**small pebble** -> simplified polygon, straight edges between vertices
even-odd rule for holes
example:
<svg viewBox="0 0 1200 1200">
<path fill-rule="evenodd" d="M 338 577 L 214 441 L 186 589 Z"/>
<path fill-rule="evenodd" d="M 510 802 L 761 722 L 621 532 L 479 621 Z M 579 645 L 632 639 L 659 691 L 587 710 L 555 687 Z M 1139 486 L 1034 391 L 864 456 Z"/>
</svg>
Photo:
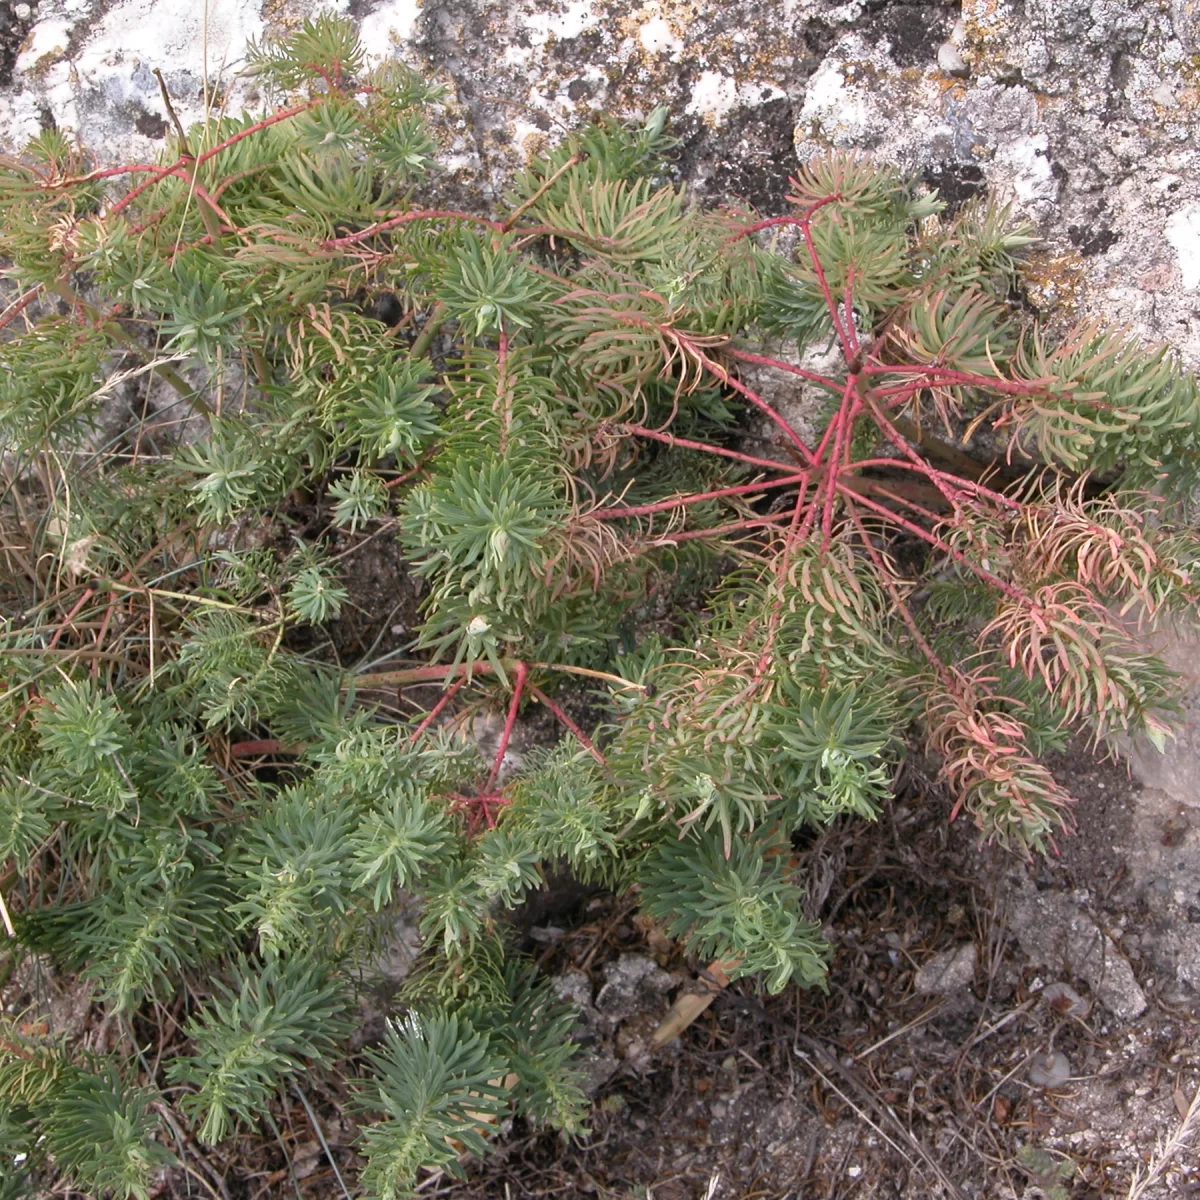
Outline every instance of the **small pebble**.
<svg viewBox="0 0 1200 1200">
<path fill-rule="evenodd" d="M 1072 1073 L 1072 1067 L 1066 1056 L 1060 1052 L 1053 1052 L 1048 1054 L 1039 1054 L 1034 1057 L 1028 1072 L 1028 1080 L 1035 1086 L 1047 1089 L 1057 1088 L 1068 1081 Z"/>
<path fill-rule="evenodd" d="M 970 67 L 956 46 L 949 42 L 945 42 L 939 48 L 937 55 L 937 64 L 939 69 L 946 74 L 953 76 L 964 77 L 970 75 Z"/>
<path fill-rule="evenodd" d="M 12 12 L 17 19 L 23 21 L 28 19 L 32 14 L 32 10 L 30 5 L 25 3 L 20 3 L 13 6 Z"/>
<path fill-rule="evenodd" d="M 1041 996 L 1042 1003 L 1064 1016 L 1085 1017 L 1091 1009 L 1091 1003 L 1066 983 L 1058 982 L 1047 985 L 1043 990 Z"/>
</svg>

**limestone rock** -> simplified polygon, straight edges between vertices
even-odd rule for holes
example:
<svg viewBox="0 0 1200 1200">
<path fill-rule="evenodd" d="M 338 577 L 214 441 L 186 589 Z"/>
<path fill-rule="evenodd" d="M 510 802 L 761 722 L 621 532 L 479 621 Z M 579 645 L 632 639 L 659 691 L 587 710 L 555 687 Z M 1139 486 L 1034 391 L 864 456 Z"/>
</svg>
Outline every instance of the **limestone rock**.
<svg viewBox="0 0 1200 1200">
<path fill-rule="evenodd" d="M 548 140 L 601 110 L 636 120 L 665 103 L 682 142 L 678 172 L 700 199 L 730 199 L 778 213 L 798 162 L 832 145 L 868 150 L 927 176 L 953 204 L 986 187 L 1039 220 L 1046 242 L 1034 261 L 1048 282 L 1034 294 L 1065 318 L 1096 315 L 1169 342 L 1200 364 L 1200 319 L 1194 305 L 1200 270 L 1193 211 L 1200 206 L 1200 90 L 1191 60 L 1200 44 L 1197 0 L 974 0 L 878 5 L 825 0 L 694 0 L 686 6 L 651 0 L 381 0 L 340 0 L 333 7 L 353 14 L 370 57 L 398 56 L 448 85 L 438 130 L 452 170 L 436 184 L 481 201 L 501 192 L 513 169 Z M 147 156 L 161 148 L 169 126 L 152 68 L 162 68 L 183 122 L 197 120 L 214 101 L 232 112 L 268 101 L 242 72 L 247 45 L 327 6 L 320 0 L 208 0 L 45 0 L 0 9 L 0 146 L 14 150 L 51 120 L 105 158 Z"/>
<path fill-rule="evenodd" d="M 1182 803 L 1172 793 L 1149 787 L 1139 794 L 1126 852 L 1130 875 L 1146 910 L 1147 920 L 1137 935 L 1148 958 L 1159 969 L 1200 993 L 1200 805 Z"/>
<path fill-rule="evenodd" d="M 917 994 L 951 996 L 968 988 L 973 984 L 977 957 L 975 942 L 968 942 L 953 948 L 940 952 L 921 965 L 912 985 Z"/>
<path fill-rule="evenodd" d="M 604 969 L 605 982 L 596 995 L 594 1004 L 597 1011 L 611 1022 L 624 1021 L 647 1014 L 649 1009 L 656 1016 L 663 1006 L 662 997 L 676 982 L 673 976 L 661 969 L 650 956 L 625 952 L 614 962 L 607 964 Z"/>
<path fill-rule="evenodd" d="M 1097 998 L 1119 1020 L 1133 1020 L 1145 1010 L 1147 1001 L 1128 961 L 1114 943 L 1085 910 L 1064 894 L 1053 891 L 1039 892 L 1032 882 L 1023 873 L 1012 876 L 1014 885 L 1009 912 L 1009 923 L 1030 961 L 1085 980 Z"/>
<path fill-rule="evenodd" d="M 1156 647 L 1168 665 L 1181 676 L 1185 693 L 1184 703 L 1175 728 L 1175 736 L 1167 741 L 1164 751 L 1160 753 L 1144 739 L 1138 739 L 1130 749 L 1129 758 L 1135 777 L 1146 786 L 1163 790 L 1180 803 L 1200 809 L 1200 632 L 1177 626 L 1160 632 Z M 1196 227 L 1197 281 L 1200 285 L 1200 205 L 1197 205 L 1198 221 Z"/>
</svg>

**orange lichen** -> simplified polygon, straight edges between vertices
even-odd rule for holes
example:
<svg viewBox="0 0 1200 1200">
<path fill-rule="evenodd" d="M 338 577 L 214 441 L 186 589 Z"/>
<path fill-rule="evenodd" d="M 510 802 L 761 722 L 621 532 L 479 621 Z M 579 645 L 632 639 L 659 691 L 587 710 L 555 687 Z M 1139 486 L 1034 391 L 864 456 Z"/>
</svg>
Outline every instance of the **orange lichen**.
<svg viewBox="0 0 1200 1200">
<path fill-rule="evenodd" d="M 1076 249 L 1059 250 L 1039 249 L 1028 254 L 1022 274 L 1024 289 L 1029 300 L 1042 314 L 1064 319 L 1073 318 L 1079 310 L 1086 280 L 1084 260 Z"/>
</svg>

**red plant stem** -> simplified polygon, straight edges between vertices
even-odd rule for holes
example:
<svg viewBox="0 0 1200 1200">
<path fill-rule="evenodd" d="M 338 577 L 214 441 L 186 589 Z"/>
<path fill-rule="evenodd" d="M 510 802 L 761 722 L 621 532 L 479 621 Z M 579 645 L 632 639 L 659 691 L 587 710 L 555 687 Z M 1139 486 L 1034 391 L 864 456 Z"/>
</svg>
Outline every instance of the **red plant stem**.
<svg viewBox="0 0 1200 1200">
<path fill-rule="evenodd" d="M 858 339 L 853 310 L 852 297 L 853 263 L 848 268 L 846 288 L 843 299 L 844 315 L 844 321 L 847 334 L 853 348 L 853 354 L 852 361 L 857 362 L 861 356 L 861 347 Z"/>
<path fill-rule="evenodd" d="M 825 496 L 822 515 L 822 535 L 827 543 L 832 533 L 833 512 L 837 490 L 839 463 L 843 450 L 843 438 L 848 442 L 849 427 L 852 422 L 858 377 L 854 372 L 848 374 L 837 417 L 830 424 L 830 429 L 835 430 L 831 457 L 828 464 L 827 477 L 824 483 Z M 821 456 L 829 434 L 828 430 L 817 453 Z"/>
<path fill-rule="evenodd" d="M 150 168 L 157 172 L 150 178 L 130 191 L 110 210 L 111 215 L 121 211 L 146 189 L 175 173 L 181 168 L 193 164 L 198 167 L 238 142 L 271 126 L 307 111 L 321 103 L 324 97 L 318 97 L 303 104 L 284 110 L 265 118 L 229 137 L 195 158 L 187 155 L 180 156 L 175 163 L 165 168 Z M 143 168 L 116 168 L 109 171 L 91 174 L 69 182 L 88 182 L 96 178 L 103 178 Z"/>
<path fill-rule="evenodd" d="M 490 774 L 483 790 L 485 795 L 492 794 L 510 742 L 518 711 L 520 702 L 528 674 L 528 668 L 524 662 L 517 660 L 515 664 L 515 681 L 511 700 L 505 724 Z"/>
<path fill-rule="evenodd" d="M 812 239 L 810 226 L 811 218 L 822 204 L 830 201 L 837 197 L 828 197 L 816 205 L 811 207 L 803 219 L 800 227 L 816 277 L 844 354 L 848 363 L 853 362 L 857 355 L 857 341 L 843 326 L 838 313 L 838 307 L 829 285 L 821 262 Z"/>
<path fill-rule="evenodd" d="M 531 695 L 551 711 L 554 715 L 593 757 L 600 766 L 607 766 L 606 760 L 587 736 L 561 707 L 534 685 L 530 684 L 528 688 Z"/>
<path fill-rule="evenodd" d="M 169 211 L 169 206 L 163 206 L 147 217 L 145 221 L 129 227 L 129 233 L 136 234 L 143 232 L 151 226 L 166 216 Z M 221 190 L 219 187 L 216 194 L 219 195 Z"/>
<path fill-rule="evenodd" d="M 341 72 L 340 65 L 336 65 L 333 76 L 319 64 L 315 63 L 305 63 L 304 66 L 320 76 L 325 81 L 331 92 L 340 91 Z"/>
<path fill-rule="evenodd" d="M 790 485 L 807 479 L 810 473 L 806 471 L 777 479 L 730 487 L 707 492 L 681 496 L 646 505 L 595 510 L 587 515 L 592 518 L 607 519 L 649 515 L 704 501 L 731 496 L 758 493 L 773 488 Z"/>
<path fill-rule="evenodd" d="M 840 384 L 834 379 L 781 360 L 772 357 L 738 349 L 732 346 L 724 348 L 730 356 L 741 361 L 775 368 L 796 375 L 805 380 L 826 388 L 836 394 L 840 388 Z"/>
<path fill-rule="evenodd" d="M 415 745 L 444 709 L 450 702 L 466 681 L 466 676 L 462 675 L 451 685 L 444 692 L 434 706 L 414 731 L 409 740 L 409 747 Z"/>
<path fill-rule="evenodd" d="M 887 407 L 897 407 L 915 400 L 924 386 L 921 381 L 907 383 L 893 388 L 874 389 L 872 395 L 878 400 L 887 400 Z"/>
<path fill-rule="evenodd" d="M 975 574 L 991 584 L 1008 596 L 1033 610 L 1038 611 L 1039 607 L 1030 597 L 977 564 L 940 538 L 882 505 L 877 504 L 861 494 L 839 483 L 839 487 L 847 497 L 868 507 L 926 541 L 962 564 Z"/>
<path fill-rule="evenodd" d="M 888 592 L 898 612 L 921 650 L 942 679 L 952 686 L 953 672 L 938 656 L 917 624 L 913 615 L 897 589 L 890 574 L 873 544 L 867 531 L 852 506 L 848 506 L 851 519 L 857 528 L 867 551 L 873 562 L 883 585 Z"/>
<path fill-rule="evenodd" d="M 15 317 L 32 303 L 42 291 L 42 284 L 37 284 L 9 305 L 0 316 L 0 329 L 5 328 Z"/>
<path fill-rule="evenodd" d="M 811 218 L 820 208 L 841 198 L 839 194 L 835 193 L 823 198 L 810 207 L 803 217 L 782 216 L 763 219 L 734 232 L 725 239 L 726 243 L 733 242 L 757 232 L 770 228 L 786 225 L 802 226 L 804 221 Z"/>
<path fill-rule="evenodd" d="M 185 175 L 191 187 L 198 199 L 207 204 L 214 214 L 232 231 L 237 231 L 237 226 L 214 198 L 205 189 Z"/>
<path fill-rule="evenodd" d="M 658 441 L 672 447 L 676 446 L 708 453 L 784 473 L 790 473 L 794 469 L 790 465 L 773 460 L 744 454 L 706 443 L 679 437 L 675 435 L 633 424 L 627 424 L 622 427 L 625 432 Z"/>
<path fill-rule="evenodd" d="M 810 481 L 805 481 L 798 490 L 796 502 L 793 512 L 792 519 L 776 579 L 782 581 L 786 571 L 791 552 L 797 542 L 804 536 L 807 527 L 800 524 L 801 513 L 805 511 L 805 503 L 808 487 Z M 807 509 L 807 520 L 810 522 L 816 506 L 811 502 Z"/>
<path fill-rule="evenodd" d="M 948 483 L 942 474 L 929 466 L 908 444 L 871 398 L 867 396 L 864 401 L 870 409 L 878 427 L 893 444 L 936 486 L 952 507 L 957 507 L 960 499 L 953 482 Z"/>
<path fill-rule="evenodd" d="M 57 645 L 65 631 L 83 607 L 96 593 L 96 588 L 88 586 L 67 614 L 53 635 L 47 649 L 54 649 Z"/>
<path fill-rule="evenodd" d="M 355 233 L 322 242 L 321 249 L 333 250 L 371 238 L 377 234 L 417 220 L 432 220 L 443 219 L 456 220 L 480 225 L 501 233 L 506 232 L 502 223 L 459 211 L 424 209 L 409 212 L 375 224 Z"/>
<path fill-rule="evenodd" d="M 811 220 L 821 208 L 842 198 L 840 193 L 834 193 L 811 204 L 800 217 L 786 216 L 766 219 L 755 223 L 729 236 L 725 241 L 733 241 L 758 231 L 780 225 L 794 225 L 800 229 L 823 297 L 847 362 L 852 362 L 857 354 L 857 340 L 843 325 L 839 310 L 811 237 Z"/>
<path fill-rule="evenodd" d="M 729 371 L 711 359 L 697 348 L 692 348 L 698 361 L 720 380 L 743 396 L 763 413 L 786 434 L 789 439 L 800 451 L 806 461 L 811 465 L 816 465 L 816 460 L 812 452 L 800 436 L 785 419 L 751 389 L 733 376 Z"/>
<path fill-rule="evenodd" d="M 113 207 L 110 211 L 110 215 L 114 215 L 120 212 L 142 193 L 162 180 L 179 174 L 179 168 L 191 161 L 184 157 L 179 160 L 174 166 L 164 169 L 156 169 L 152 177 L 144 181 L 129 191 Z M 187 181 L 191 182 L 191 177 L 185 173 L 182 177 Z M 141 170 L 144 168 L 130 168 L 126 170 Z"/>
<path fill-rule="evenodd" d="M 319 96 L 303 104 L 276 113 L 255 123 L 195 157 L 196 165 L 202 165 L 236 143 L 273 125 L 305 112 L 324 102 L 325 98 Z"/>
<path fill-rule="evenodd" d="M 758 528 L 776 527 L 779 522 L 792 519 L 792 513 L 778 513 L 710 528 L 693 530 L 675 534 L 666 535 L 654 542 L 645 543 L 648 545 L 659 546 L 706 537 L 717 536 Z"/>
<path fill-rule="evenodd" d="M 173 265 L 178 256 L 187 250 L 197 246 L 213 244 L 213 239 L 211 235 L 206 235 L 189 243 L 182 244 L 169 255 L 168 262 Z"/>
<path fill-rule="evenodd" d="M 435 445 L 426 450 L 417 461 L 412 468 L 404 472 L 396 478 L 383 483 L 384 488 L 390 489 L 398 486 L 422 472 L 425 467 L 440 451 L 440 447 Z"/>
<path fill-rule="evenodd" d="M 838 431 L 842 415 L 842 406 L 845 398 L 844 391 L 840 397 L 838 413 L 829 421 L 815 452 L 815 457 L 818 462 L 825 463 L 825 453 L 831 439 L 835 437 Z"/>
</svg>

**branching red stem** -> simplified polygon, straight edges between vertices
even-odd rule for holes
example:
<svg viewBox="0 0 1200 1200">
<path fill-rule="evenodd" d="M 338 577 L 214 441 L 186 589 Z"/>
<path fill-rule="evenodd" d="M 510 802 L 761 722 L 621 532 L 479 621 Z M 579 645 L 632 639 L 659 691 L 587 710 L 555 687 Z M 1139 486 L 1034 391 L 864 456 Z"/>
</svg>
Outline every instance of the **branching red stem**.
<svg viewBox="0 0 1200 1200">
<path fill-rule="evenodd" d="M 773 488 L 786 486 L 806 480 L 811 472 L 807 471 L 777 479 L 719 489 L 704 493 L 690 494 L 639 506 L 619 507 L 596 510 L 586 515 L 598 519 L 614 519 L 626 517 L 645 516 L 678 508 L 682 506 L 725 497 L 758 493 Z"/>
<path fill-rule="evenodd" d="M 409 742 L 410 747 L 416 744 L 423 735 L 466 682 L 466 676 L 462 675 L 450 685 L 411 735 Z"/>
<path fill-rule="evenodd" d="M 695 350 L 696 358 L 716 377 L 743 396 L 780 428 L 801 453 L 806 461 L 811 465 L 816 465 L 816 460 L 811 450 L 791 425 L 773 408 L 753 391 L 720 365 L 699 350 Z"/>
<path fill-rule="evenodd" d="M 676 446 L 707 453 L 783 473 L 790 473 L 794 470 L 791 465 L 764 458 L 756 457 L 706 443 L 692 440 L 661 431 L 634 424 L 627 424 L 622 427 L 625 432 L 657 441 L 672 447 Z"/>
<path fill-rule="evenodd" d="M 524 662 L 518 660 L 514 665 L 514 686 L 507 716 L 490 774 L 484 789 L 484 795 L 492 795 L 511 739 L 528 674 L 528 668 Z"/>
<path fill-rule="evenodd" d="M 856 502 L 863 504 L 939 549 L 960 563 L 982 579 L 991 584 L 1011 598 L 1034 610 L 1038 609 L 1036 603 L 1021 590 L 1006 582 L 972 561 L 964 554 L 937 536 L 882 505 L 877 504 L 861 494 L 839 483 L 844 495 Z"/>
<path fill-rule="evenodd" d="M 587 736 L 562 708 L 553 700 L 534 685 L 530 684 L 528 688 L 532 696 L 549 709 L 552 713 L 592 756 L 600 766 L 607 766 L 606 760 Z"/>
<path fill-rule="evenodd" d="M 295 106 L 263 119 L 227 138 L 194 159 L 187 155 L 180 156 L 176 162 L 165 168 L 148 168 L 156 173 L 125 195 L 109 212 L 114 215 L 126 207 L 145 190 L 190 164 L 200 166 L 238 142 L 271 126 L 307 111 L 319 104 L 323 98 L 316 98 L 302 105 Z M 125 167 L 97 173 L 67 182 L 87 182 L 95 178 L 100 178 L 147 169 L 142 167 Z"/>
</svg>

